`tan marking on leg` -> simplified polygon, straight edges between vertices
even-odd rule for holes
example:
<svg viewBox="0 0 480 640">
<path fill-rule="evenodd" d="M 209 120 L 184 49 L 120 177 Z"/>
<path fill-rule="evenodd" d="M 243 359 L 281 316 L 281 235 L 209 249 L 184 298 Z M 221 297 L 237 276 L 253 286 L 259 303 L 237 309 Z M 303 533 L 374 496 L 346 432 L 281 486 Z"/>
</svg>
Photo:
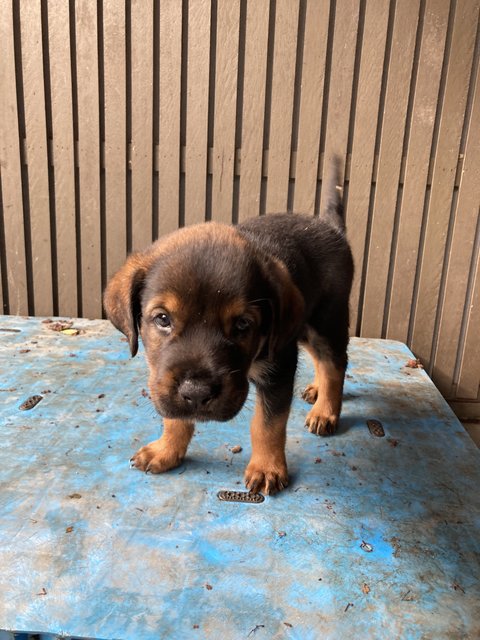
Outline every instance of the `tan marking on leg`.
<svg viewBox="0 0 480 640">
<path fill-rule="evenodd" d="M 313 347 L 307 342 L 302 342 L 302 345 L 305 349 L 310 355 L 313 361 L 315 368 L 315 374 L 314 381 L 306 387 L 302 393 L 302 398 L 310 404 L 314 404 L 317 399 L 318 395 L 318 383 L 319 385 L 317 370 L 318 357 L 317 353 Z"/>
<path fill-rule="evenodd" d="M 312 409 L 307 415 L 305 423 L 310 432 L 320 435 L 333 434 L 336 430 L 341 409 L 344 378 L 345 371 L 336 367 L 334 363 L 330 360 L 322 360 L 314 359 L 315 371 L 315 376 L 314 383 L 308 387 L 304 392 L 304 399 L 308 390 L 315 389 L 316 395 Z"/>
<path fill-rule="evenodd" d="M 164 418 L 164 432 L 160 439 L 152 442 L 138 450 L 131 460 L 132 466 L 146 472 L 157 473 L 161 473 L 179 466 L 183 460 L 194 431 L 194 423 L 189 421 Z"/>
<path fill-rule="evenodd" d="M 251 425 L 252 456 L 245 472 L 245 483 L 248 489 L 253 492 L 263 492 L 267 494 L 272 494 L 285 488 L 288 484 L 288 474 L 285 455 L 286 427 L 289 410 L 278 416 L 268 417 L 265 413 L 262 401 L 257 393 L 257 399 L 255 412 Z"/>
</svg>

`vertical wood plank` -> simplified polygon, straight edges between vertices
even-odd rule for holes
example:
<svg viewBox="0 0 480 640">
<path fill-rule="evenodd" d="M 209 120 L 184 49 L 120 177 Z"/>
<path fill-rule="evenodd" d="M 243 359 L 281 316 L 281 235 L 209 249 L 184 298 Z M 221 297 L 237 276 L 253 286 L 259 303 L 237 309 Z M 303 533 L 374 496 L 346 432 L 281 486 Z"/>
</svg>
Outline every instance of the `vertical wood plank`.
<svg viewBox="0 0 480 640">
<path fill-rule="evenodd" d="M 53 140 L 54 184 L 55 200 L 56 260 L 58 295 L 58 311 L 60 315 L 74 316 L 79 314 L 77 288 L 77 250 L 75 208 L 75 170 L 72 89 L 70 41 L 69 4 L 63 0 L 48 0 L 48 28 L 50 71 L 50 82 Z"/>
<path fill-rule="evenodd" d="M 182 3 L 177 0 L 160 0 L 160 48 L 159 81 L 159 160 L 158 168 L 159 174 L 159 205 L 158 236 L 177 230 L 179 222 L 180 164 L 180 120 L 181 98 L 181 66 L 182 44 Z"/>
<path fill-rule="evenodd" d="M 387 292 L 388 274 L 396 205 L 402 158 L 402 150 L 415 45 L 416 30 L 419 17 L 420 0 L 413 0 L 409 2 L 397 2 L 393 26 L 392 39 L 382 120 L 375 193 L 371 218 L 371 228 L 368 252 L 360 335 L 368 337 L 381 337 L 382 332 L 383 314 Z"/>
<path fill-rule="evenodd" d="M 238 67 L 238 55 L 240 7 L 240 0 L 219 0 L 217 12 L 217 37 L 215 77 L 214 141 L 213 150 L 212 209 L 212 219 L 220 222 L 231 223 L 232 219 L 235 150 L 236 110 Z"/>
<path fill-rule="evenodd" d="M 329 89 L 323 172 L 324 178 L 328 173 L 334 156 L 346 157 L 347 148 L 351 102 L 358 24 L 359 20 L 360 0 L 344 0 L 336 3 L 332 57 Z M 320 210 L 324 209 L 324 190 L 320 200 Z"/>
<path fill-rule="evenodd" d="M 127 250 L 126 189 L 126 59 L 125 39 L 126 37 L 125 4 L 112 0 L 104 0 L 103 11 L 104 55 L 104 79 L 105 105 L 104 109 L 105 127 L 105 217 L 106 275 L 108 280 L 121 265 L 125 259 Z"/>
<path fill-rule="evenodd" d="M 241 170 L 239 192 L 239 222 L 258 215 L 260 210 L 260 198 L 262 174 L 262 166 L 267 59 L 268 44 L 269 0 L 257 0 L 253 2 L 247 2 L 243 96 L 242 115 L 241 160 Z"/>
<path fill-rule="evenodd" d="M 100 154 L 98 56 L 97 23 L 97 3 L 92 0 L 78 0 L 75 4 L 75 15 L 77 58 L 78 120 L 79 141 L 78 139 L 80 206 L 81 272 L 81 312 L 83 317 L 96 318 L 101 317 L 102 310 L 101 297 L 102 280 L 101 275 L 100 184 Z"/>
<path fill-rule="evenodd" d="M 468 310 L 466 333 L 461 362 L 460 375 L 456 395 L 461 398 L 472 399 L 476 399 L 479 391 L 480 379 L 480 368 L 479 364 L 480 360 L 480 254 L 477 254 L 473 287 L 473 294 L 470 306 Z"/>
<path fill-rule="evenodd" d="M 268 176 L 266 206 L 266 213 L 286 211 L 287 207 L 290 169 L 292 124 L 298 28 L 299 0 L 277 0 L 276 4 L 271 103 L 268 163 Z"/>
<path fill-rule="evenodd" d="M 25 246 L 25 233 L 23 212 L 21 166 L 17 109 L 12 2 L 8 0 L 0 0 L 0 151 L 0 159 L 4 221 L 5 245 L 9 307 L 10 314 L 28 315 L 27 272 Z"/>
<path fill-rule="evenodd" d="M 0 314 L 6 314 L 8 310 L 7 303 L 7 293 L 5 290 L 5 298 L 4 295 L 4 288 L 3 284 L 4 282 L 4 278 L 2 274 L 2 265 L 0 260 Z M 0 207 L 2 200 L 2 194 L 1 190 L 2 186 L 1 177 L 1 164 L 0 166 Z M 0 224 L 4 224 L 2 220 L 0 220 Z"/>
<path fill-rule="evenodd" d="M 400 214 L 397 244 L 396 248 L 387 325 L 387 337 L 405 342 L 407 341 L 420 237 L 429 163 L 429 158 L 433 133 L 449 12 L 449 3 L 444 0 L 427 0 L 425 11 L 423 28 L 408 144 L 405 179 Z"/>
<path fill-rule="evenodd" d="M 356 268 L 350 301 L 352 330 L 356 327 L 366 239 L 373 171 L 376 132 L 389 13 L 390 0 L 377 0 L 376 3 L 366 3 L 355 113 L 347 208 L 347 230 Z"/>
<path fill-rule="evenodd" d="M 40 1 L 20 2 L 20 17 L 22 52 L 22 68 L 24 91 L 24 99 L 30 219 L 32 258 L 33 307 L 35 315 L 45 316 L 51 314 L 53 310 L 52 273 L 48 168 L 46 120 L 43 63 L 41 7 Z"/>
<path fill-rule="evenodd" d="M 465 150 L 465 155 L 457 202 L 447 269 L 444 293 L 441 303 L 437 344 L 434 356 L 433 378 L 441 393 L 448 397 L 451 392 L 460 336 L 460 332 L 467 290 L 467 276 L 472 258 L 473 246 L 477 224 L 480 198 L 480 182 L 478 178 L 478 168 L 480 164 L 480 99 L 480 68 L 477 68 L 476 83 Z"/>
<path fill-rule="evenodd" d="M 315 2 L 308 2 L 306 8 L 304 49 L 302 65 L 302 73 L 297 150 L 295 176 L 294 211 L 313 215 L 315 206 L 320 144 L 320 140 L 327 46 L 330 5 L 329 0 L 319 0 Z"/>
<path fill-rule="evenodd" d="M 131 64 L 132 118 L 131 164 L 132 180 L 132 250 L 142 250 L 152 242 L 152 198 L 153 176 L 153 143 L 152 139 L 153 123 L 153 0 L 132 0 L 131 7 Z"/>
<path fill-rule="evenodd" d="M 429 368 L 433 334 L 441 279 L 458 156 L 468 90 L 479 10 L 478 4 L 465 0 L 460 0 L 456 6 L 448 68 L 438 136 L 422 258 L 420 268 L 417 299 L 413 310 L 414 316 L 412 339 L 412 349 L 417 356 L 421 358 L 425 366 Z"/>
<path fill-rule="evenodd" d="M 187 102 L 186 127 L 185 172 L 185 225 L 205 221 L 206 197 L 208 115 L 209 87 L 210 41 L 211 5 L 210 0 L 189 0 L 188 7 Z"/>
</svg>

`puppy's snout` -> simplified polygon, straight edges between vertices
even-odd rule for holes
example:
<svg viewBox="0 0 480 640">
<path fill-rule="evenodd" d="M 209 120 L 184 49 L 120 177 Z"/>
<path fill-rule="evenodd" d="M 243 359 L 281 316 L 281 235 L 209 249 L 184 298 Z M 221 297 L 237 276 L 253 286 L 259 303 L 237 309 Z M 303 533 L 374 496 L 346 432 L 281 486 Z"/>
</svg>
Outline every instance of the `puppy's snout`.
<svg viewBox="0 0 480 640">
<path fill-rule="evenodd" d="M 180 385 L 178 389 L 179 394 L 187 406 L 193 410 L 194 409 L 206 408 L 210 402 L 220 394 L 220 385 L 212 383 L 207 381 L 189 378 L 186 378 Z"/>
</svg>

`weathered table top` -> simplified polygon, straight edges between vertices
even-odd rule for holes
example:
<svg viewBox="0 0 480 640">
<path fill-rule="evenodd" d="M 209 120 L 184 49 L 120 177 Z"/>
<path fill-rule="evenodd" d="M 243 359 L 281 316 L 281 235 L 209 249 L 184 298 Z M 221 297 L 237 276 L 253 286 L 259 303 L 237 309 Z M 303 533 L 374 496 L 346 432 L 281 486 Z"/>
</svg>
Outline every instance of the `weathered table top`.
<svg viewBox="0 0 480 640">
<path fill-rule="evenodd" d="M 143 355 L 131 360 L 124 339 L 105 321 L 74 320 L 81 333 L 56 331 L 41 319 L 0 316 L 0 629 L 105 639 L 209 638 L 218 639 L 417 638 L 480 638 L 480 454 L 424 372 L 404 366 L 412 355 L 403 344 L 388 341 L 352 339 L 341 429 L 333 438 L 317 438 L 302 427 L 307 408 L 297 392 L 289 424 L 287 453 L 292 482 L 288 490 L 259 504 L 224 503 L 217 499 L 219 489 L 243 489 L 242 475 L 250 452 L 248 427 L 253 401 L 231 423 L 200 424 L 183 467 L 158 477 L 129 469 L 129 459 L 138 447 L 160 436 L 161 422 L 145 396 L 146 368 Z M 297 386 L 300 391 L 313 373 L 307 355 L 298 367 Z M 365 424 L 370 417 L 382 421 L 386 436 L 374 438 Z M 23 412 L 18 406 L 34 393 L 44 397 L 35 408 Z M 244 447 L 240 454 L 229 451 L 235 444 Z"/>
</svg>

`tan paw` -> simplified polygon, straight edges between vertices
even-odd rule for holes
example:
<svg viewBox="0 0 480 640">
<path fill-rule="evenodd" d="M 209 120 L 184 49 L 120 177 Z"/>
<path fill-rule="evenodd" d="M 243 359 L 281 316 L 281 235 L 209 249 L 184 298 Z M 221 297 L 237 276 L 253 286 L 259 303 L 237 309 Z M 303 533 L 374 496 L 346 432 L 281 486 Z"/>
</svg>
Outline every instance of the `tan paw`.
<svg viewBox="0 0 480 640">
<path fill-rule="evenodd" d="M 302 393 L 302 398 L 307 402 L 311 404 L 313 404 L 316 402 L 318 394 L 318 388 L 317 386 L 313 384 L 309 384 L 304 390 Z"/>
<path fill-rule="evenodd" d="M 310 432 L 315 434 L 324 436 L 327 435 L 333 435 L 337 429 L 339 416 L 332 414 L 326 414 L 317 410 L 314 406 L 306 416 L 305 424 Z"/>
<path fill-rule="evenodd" d="M 155 441 L 139 449 L 130 460 L 131 466 L 138 469 L 146 472 L 155 474 L 164 472 L 179 466 L 183 460 L 183 456 L 180 456 L 176 451 L 171 450 Z"/>
<path fill-rule="evenodd" d="M 288 471 L 285 463 L 276 463 L 275 460 L 256 461 L 251 460 L 246 469 L 244 478 L 246 487 L 253 493 L 264 493 L 268 495 L 274 494 L 282 490 L 288 486 Z"/>
</svg>

